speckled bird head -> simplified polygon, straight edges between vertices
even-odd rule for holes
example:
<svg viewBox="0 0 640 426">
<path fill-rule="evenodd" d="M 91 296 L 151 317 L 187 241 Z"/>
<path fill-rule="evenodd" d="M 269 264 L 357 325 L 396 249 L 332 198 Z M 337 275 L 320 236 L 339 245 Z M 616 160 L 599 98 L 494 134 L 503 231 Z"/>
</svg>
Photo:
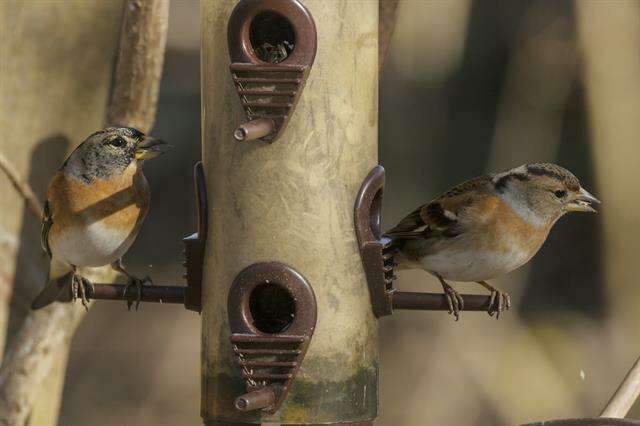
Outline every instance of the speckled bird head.
<svg viewBox="0 0 640 426">
<path fill-rule="evenodd" d="M 524 165 L 494 176 L 493 181 L 496 191 L 510 199 L 525 205 L 538 216 L 541 221 L 555 221 L 564 214 L 572 211 L 583 212 L 596 212 L 591 203 L 601 203 L 595 197 L 582 187 L 575 175 L 563 167 L 550 163 L 534 163 Z"/>
<path fill-rule="evenodd" d="M 76 148 L 61 167 L 65 174 L 88 184 L 97 179 L 108 180 L 120 174 L 133 162 L 140 162 L 157 156 L 169 150 L 171 146 L 163 141 L 148 137 L 137 129 L 130 127 L 108 127 L 90 135 Z"/>
</svg>

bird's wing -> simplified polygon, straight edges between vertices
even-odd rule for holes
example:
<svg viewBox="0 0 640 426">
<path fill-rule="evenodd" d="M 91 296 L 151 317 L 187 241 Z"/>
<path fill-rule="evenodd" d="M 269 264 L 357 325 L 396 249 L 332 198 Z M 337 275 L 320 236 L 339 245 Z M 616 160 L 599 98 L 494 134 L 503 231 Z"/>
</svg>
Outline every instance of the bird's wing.
<svg viewBox="0 0 640 426">
<path fill-rule="evenodd" d="M 44 251 L 51 257 L 52 255 L 48 240 L 49 232 L 53 223 L 51 211 L 50 204 L 48 200 L 46 200 L 44 205 L 43 216 L 41 226 L 41 245 Z"/>
<path fill-rule="evenodd" d="M 481 176 L 470 180 L 466 181 L 454 187 L 429 203 L 421 206 L 403 219 L 393 228 L 384 234 L 394 239 L 401 239 L 424 238 L 440 235 L 447 237 L 453 237 L 465 231 L 460 217 L 464 215 L 465 210 L 476 203 L 480 199 L 486 197 L 488 193 L 488 186 L 491 181 L 491 176 Z"/>
</svg>

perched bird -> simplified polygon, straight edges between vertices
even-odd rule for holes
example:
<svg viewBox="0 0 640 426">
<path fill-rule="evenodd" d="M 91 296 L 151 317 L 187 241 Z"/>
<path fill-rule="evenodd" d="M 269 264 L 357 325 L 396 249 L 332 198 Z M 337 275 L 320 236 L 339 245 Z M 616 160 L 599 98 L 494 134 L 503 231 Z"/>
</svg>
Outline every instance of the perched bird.
<svg viewBox="0 0 640 426">
<path fill-rule="evenodd" d="M 43 248 L 51 258 L 47 284 L 32 303 L 32 309 L 39 309 L 57 300 L 76 300 L 79 294 L 85 307 L 87 303 L 85 286 L 91 286 L 90 282 L 77 274 L 77 267 L 96 267 L 110 264 L 129 278 L 128 288 L 134 285 L 138 290 L 137 308 L 140 301 L 140 288 L 147 279 L 141 280 L 126 271 L 121 260 L 134 241 L 148 212 L 150 197 L 150 189 L 141 167 L 145 160 L 155 157 L 171 148 L 167 143 L 145 136 L 142 132 L 130 127 L 109 127 L 92 134 L 74 150 L 52 178 L 47 191 L 41 235 Z M 131 307 L 132 301 L 128 299 L 127 306 Z M 66 290 L 69 297 L 63 297 Z"/>
<path fill-rule="evenodd" d="M 569 171 L 557 165 L 549 163 L 525 164 L 503 173 L 482 176 L 459 184 L 427 204 L 419 207 L 386 233 L 389 253 L 396 253 L 393 257 L 399 269 L 422 269 L 437 277 L 443 288 L 450 312 L 458 319 L 459 310 L 463 308 L 463 298 L 445 281 L 476 282 L 491 292 L 491 302 L 488 310 L 489 316 L 510 309 L 511 303 L 509 295 L 494 288 L 485 281 L 509 272 L 527 263 L 538 251 L 546 239 L 551 228 L 560 217 L 569 212 L 597 212 L 590 204 L 601 202 L 580 185 L 579 180 Z"/>
</svg>

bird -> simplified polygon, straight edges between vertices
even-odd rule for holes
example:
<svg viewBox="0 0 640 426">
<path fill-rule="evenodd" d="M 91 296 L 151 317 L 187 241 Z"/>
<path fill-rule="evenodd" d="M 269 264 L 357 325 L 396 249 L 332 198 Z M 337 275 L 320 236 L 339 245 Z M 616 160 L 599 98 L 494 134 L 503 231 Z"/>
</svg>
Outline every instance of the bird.
<svg viewBox="0 0 640 426">
<path fill-rule="evenodd" d="M 32 302 L 31 308 L 35 310 L 45 307 L 55 301 L 75 301 L 80 295 L 84 308 L 88 306 L 87 293 L 92 284 L 89 280 L 79 275 L 77 268 L 110 265 L 129 279 L 124 293 L 134 285 L 138 291 L 136 310 L 140 304 L 142 284 L 153 284 L 149 278 L 139 279 L 125 269 L 121 259 L 135 240 L 149 209 L 150 199 L 150 189 L 142 169 L 143 163 L 171 149 L 171 145 L 161 140 L 150 137 L 132 127 L 113 127 L 105 128 L 89 135 L 68 157 L 53 176 L 47 189 L 42 221 L 41 236 L 42 247 L 50 259 L 48 277 L 44 288 Z M 127 307 L 131 309 L 133 301 L 127 298 Z"/>
<path fill-rule="evenodd" d="M 457 185 L 431 201 L 417 208 L 384 234 L 385 252 L 392 257 L 397 269 L 421 269 L 436 277 L 442 286 L 450 313 L 458 320 L 460 310 L 464 308 L 464 301 L 447 281 L 476 282 L 490 292 L 489 315 L 499 318 L 501 313 L 511 307 L 510 295 L 491 286 L 487 281 L 510 272 L 527 263 L 540 249 L 556 221 L 569 212 L 596 212 L 592 205 L 601 203 L 595 196 L 582 187 L 577 177 L 567 169 L 552 163 L 530 163 L 499 173 L 480 176 Z"/>
</svg>

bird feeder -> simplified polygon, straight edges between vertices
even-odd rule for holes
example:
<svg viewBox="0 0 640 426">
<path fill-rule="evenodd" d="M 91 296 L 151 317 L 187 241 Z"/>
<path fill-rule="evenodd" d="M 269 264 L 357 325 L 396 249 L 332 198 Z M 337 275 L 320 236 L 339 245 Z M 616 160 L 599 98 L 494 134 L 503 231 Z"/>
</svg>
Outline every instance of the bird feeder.
<svg viewBox="0 0 640 426">
<path fill-rule="evenodd" d="M 202 1 L 202 39 L 203 159 L 208 200 L 209 229 L 202 282 L 202 415 L 206 424 L 369 424 L 377 415 L 378 364 L 377 321 L 371 310 L 367 286 L 353 232 L 353 199 L 363 178 L 377 162 L 377 2 L 343 2 L 280 0 L 243 0 L 236 2 Z M 270 316 L 275 305 L 280 313 L 295 312 L 288 326 L 284 317 Z M 274 143 L 237 143 L 251 139 Z M 269 267 L 277 270 L 268 278 Z M 316 27 L 323 35 L 316 38 Z"/>
</svg>

